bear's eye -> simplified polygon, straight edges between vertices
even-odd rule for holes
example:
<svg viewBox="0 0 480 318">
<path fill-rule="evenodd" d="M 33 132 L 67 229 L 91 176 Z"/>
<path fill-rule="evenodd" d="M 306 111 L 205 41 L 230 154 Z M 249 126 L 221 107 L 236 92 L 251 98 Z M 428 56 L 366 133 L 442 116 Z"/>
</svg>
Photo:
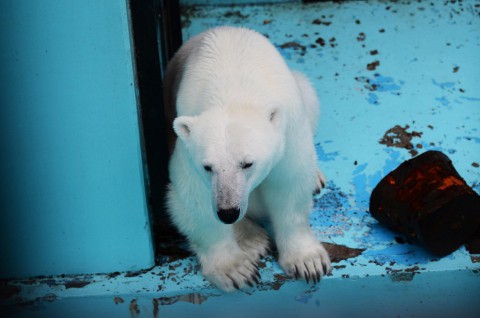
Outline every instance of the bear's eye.
<svg viewBox="0 0 480 318">
<path fill-rule="evenodd" d="M 205 171 L 210 172 L 212 171 L 212 167 L 209 165 L 204 165 L 203 167 Z"/>
<path fill-rule="evenodd" d="M 245 162 L 241 164 L 242 169 L 247 169 L 251 167 L 252 167 L 253 163 L 254 162 Z"/>
</svg>

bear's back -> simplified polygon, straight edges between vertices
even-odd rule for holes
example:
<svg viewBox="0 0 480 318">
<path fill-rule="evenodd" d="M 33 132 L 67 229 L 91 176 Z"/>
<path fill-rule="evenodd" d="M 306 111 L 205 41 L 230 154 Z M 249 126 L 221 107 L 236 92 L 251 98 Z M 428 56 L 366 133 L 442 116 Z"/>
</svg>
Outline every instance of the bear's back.
<svg viewBox="0 0 480 318">
<path fill-rule="evenodd" d="M 192 45 L 186 47 L 185 57 L 182 76 L 178 89 L 176 104 L 177 115 L 197 115 L 211 107 L 228 107 L 233 104 L 271 104 L 277 102 L 271 99 L 276 98 L 281 100 L 282 94 L 293 82 L 293 77 L 282 57 L 276 49 L 265 37 L 254 31 L 242 28 L 220 27 L 205 32 L 192 40 Z"/>
</svg>

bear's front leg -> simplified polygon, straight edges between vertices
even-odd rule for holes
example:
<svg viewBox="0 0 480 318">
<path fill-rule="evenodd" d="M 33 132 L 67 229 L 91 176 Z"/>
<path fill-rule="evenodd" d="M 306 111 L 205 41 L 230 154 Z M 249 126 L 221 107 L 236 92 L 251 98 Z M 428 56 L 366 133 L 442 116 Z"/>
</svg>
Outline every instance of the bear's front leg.
<svg viewBox="0 0 480 318">
<path fill-rule="evenodd" d="M 215 242 L 211 241 L 207 242 L 200 239 L 191 240 L 191 246 L 196 254 L 201 265 L 203 275 L 205 276 L 219 288 L 224 291 L 231 291 L 235 289 L 239 289 L 247 285 L 251 286 L 255 283 L 259 283 L 260 276 L 257 264 L 258 258 L 248 253 L 241 248 L 236 241 L 232 226 L 225 225 L 220 226 L 228 227 L 230 231 L 223 231 L 222 236 L 218 231 Z"/>
<path fill-rule="evenodd" d="M 286 274 L 297 279 L 301 278 L 305 279 L 308 284 L 311 280 L 314 283 L 318 283 L 323 276 L 329 274 L 331 270 L 330 260 L 328 254 L 323 246 L 313 235 L 308 228 L 298 224 L 298 228 L 293 230 L 291 225 L 283 227 L 284 234 L 277 236 L 277 246 L 279 253 L 279 263 Z M 285 235 L 287 231 L 299 233 Z M 300 228 L 304 228 L 305 233 L 300 233 Z"/>
<path fill-rule="evenodd" d="M 223 232 L 223 237 L 215 243 L 204 241 L 204 249 L 197 244 L 203 239 L 197 239 L 197 243 L 193 247 L 197 250 L 197 255 L 202 267 L 203 274 L 222 290 L 229 291 L 242 288 L 246 285 L 253 286 L 253 283 L 259 283 L 260 276 L 257 264 L 260 258 L 264 256 L 269 250 L 269 241 L 268 236 L 264 229 L 246 217 L 232 226 L 220 224 L 219 225 L 223 230 L 216 233 Z M 203 240 L 208 239 L 204 235 Z"/>
<path fill-rule="evenodd" d="M 299 185 L 295 186 L 295 182 L 291 181 L 286 187 L 278 187 L 278 185 L 265 191 L 266 199 L 268 203 L 268 208 L 274 231 L 275 240 L 279 256 L 279 263 L 286 274 L 297 278 L 304 278 L 308 283 L 311 281 L 316 283 L 324 276 L 331 272 L 331 266 L 330 259 L 326 250 L 313 234 L 309 224 L 309 216 L 312 205 L 312 201 L 310 188 Z"/>
<path fill-rule="evenodd" d="M 279 255 L 279 264 L 287 275 L 295 277 L 296 279 L 303 278 L 308 282 L 312 281 L 317 284 L 323 276 L 329 274 L 331 270 L 331 266 L 330 259 L 327 252 L 323 246 L 314 236 L 308 223 L 308 218 L 303 215 L 290 215 L 285 218 L 274 220 L 274 224 L 275 238 Z"/>
<path fill-rule="evenodd" d="M 248 217 L 244 217 L 241 221 L 238 222 L 233 225 L 236 241 L 237 241 L 241 249 L 249 255 L 250 260 L 256 264 L 260 259 L 270 252 L 271 252 L 269 238 L 267 232 L 263 228 Z"/>
</svg>

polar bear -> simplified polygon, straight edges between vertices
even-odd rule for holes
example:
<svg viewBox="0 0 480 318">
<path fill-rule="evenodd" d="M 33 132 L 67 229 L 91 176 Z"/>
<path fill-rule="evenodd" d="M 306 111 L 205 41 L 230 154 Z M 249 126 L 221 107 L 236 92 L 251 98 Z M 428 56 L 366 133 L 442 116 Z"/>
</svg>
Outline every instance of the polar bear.
<svg viewBox="0 0 480 318">
<path fill-rule="evenodd" d="M 245 28 L 219 27 L 207 31 L 187 41 L 180 49 L 168 65 L 164 80 L 164 91 L 167 117 L 171 117 L 177 138 L 169 164 L 170 183 L 167 194 L 167 205 L 172 221 L 186 237 L 201 266 L 203 274 L 222 290 L 229 291 L 258 283 L 260 278 L 257 263 L 270 249 L 269 236 L 259 222 L 265 220 L 270 222 L 281 268 L 289 275 L 316 283 L 331 270 L 329 255 L 313 234 L 309 225 L 309 214 L 312 208 L 312 192 L 318 191 L 325 185 L 325 178 L 318 168 L 313 139 L 319 113 L 318 101 L 312 85 L 302 74 L 291 71 L 276 49 L 265 37 L 254 31 Z"/>
</svg>

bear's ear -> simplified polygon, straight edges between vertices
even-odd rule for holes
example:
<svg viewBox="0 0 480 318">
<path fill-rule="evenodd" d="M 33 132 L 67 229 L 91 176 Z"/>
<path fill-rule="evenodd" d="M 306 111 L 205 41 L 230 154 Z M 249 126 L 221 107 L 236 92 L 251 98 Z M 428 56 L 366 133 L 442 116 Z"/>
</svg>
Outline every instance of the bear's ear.
<svg viewBox="0 0 480 318">
<path fill-rule="evenodd" d="M 180 116 L 175 119 L 173 123 L 173 128 L 178 137 L 184 141 L 188 140 L 191 134 L 192 128 L 193 125 L 196 120 L 196 117 Z"/>
<path fill-rule="evenodd" d="M 271 123 L 275 126 L 277 126 L 279 121 L 279 110 L 278 108 L 274 108 L 274 109 L 270 111 L 270 114 L 269 119 Z"/>
</svg>

